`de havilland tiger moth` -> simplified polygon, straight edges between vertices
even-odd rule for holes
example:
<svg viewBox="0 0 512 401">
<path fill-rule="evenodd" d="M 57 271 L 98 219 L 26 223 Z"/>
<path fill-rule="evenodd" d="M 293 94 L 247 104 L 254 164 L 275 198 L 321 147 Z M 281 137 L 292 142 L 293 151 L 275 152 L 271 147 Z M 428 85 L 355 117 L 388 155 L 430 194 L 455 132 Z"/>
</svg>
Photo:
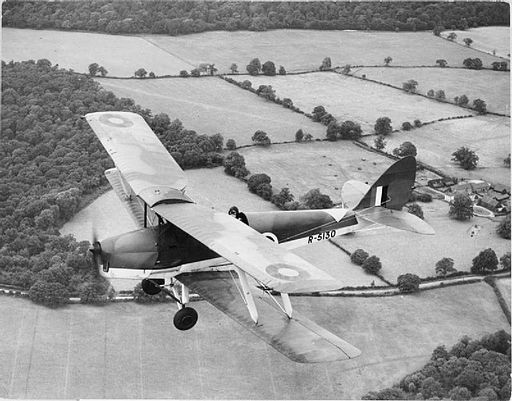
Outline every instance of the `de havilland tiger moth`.
<svg viewBox="0 0 512 401">
<path fill-rule="evenodd" d="M 95 112 L 84 116 L 116 166 L 104 173 L 140 229 L 100 241 L 93 240 L 92 255 L 102 274 L 111 278 L 122 272 L 121 276 L 142 279 L 142 289 L 153 296 L 163 290 L 177 302 L 178 310 L 174 318 L 176 329 L 187 330 L 194 326 L 198 317 L 197 312 L 188 305 L 191 291 L 197 294 L 293 361 L 307 363 L 345 360 L 357 357 L 362 351 L 292 310 L 289 294 L 331 291 L 343 287 L 342 283 L 289 250 L 360 230 L 378 224 L 422 234 L 434 234 L 434 230 L 424 221 L 401 209 L 408 200 L 415 181 L 416 162 L 414 157 L 406 157 L 396 162 L 371 186 L 351 179 L 342 188 L 343 202 L 350 207 L 318 210 L 277 211 L 245 213 L 247 221 L 243 222 L 229 215 L 194 203 L 185 192 L 187 181 L 184 173 L 141 116 L 127 112 Z"/>
</svg>

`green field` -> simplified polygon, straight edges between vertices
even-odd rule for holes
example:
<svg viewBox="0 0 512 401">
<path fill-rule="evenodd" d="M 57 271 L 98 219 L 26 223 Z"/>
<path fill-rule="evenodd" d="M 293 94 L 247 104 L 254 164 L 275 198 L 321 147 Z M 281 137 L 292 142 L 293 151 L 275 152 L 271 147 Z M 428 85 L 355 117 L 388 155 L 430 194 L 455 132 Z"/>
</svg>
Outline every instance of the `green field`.
<svg viewBox="0 0 512 401">
<path fill-rule="evenodd" d="M 453 32 L 457 35 L 456 42 L 465 46 L 463 39 L 470 37 L 473 41 L 471 47 L 491 54 L 495 50 L 497 56 L 506 57 L 510 60 L 510 28 L 508 27 L 492 26 L 494 27 L 486 27 L 472 28 L 465 31 L 451 30 L 447 30 L 442 33 L 442 36 L 445 37 L 452 32 Z"/>
<path fill-rule="evenodd" d="M 228 72 L 232 63 L 236 63 L 241 73 L 246 73 L 245 67 L 253 58 L 258 57 L 262 63 L 271 59 L 277 66 L 283 65 L 287 71 L 308 70 L 317 69 L 325 57 L 330 56 L 333 66 L 354 65 L 383 65 L 385 58 L 389 56 L 393 58 L 392 64 L 413 66 L 422 65 L 435 65 L 435 60 L 441 58 L 447 60 L 450 65 L 461 65 L 464 59 L 470 57 L 480 57 L 485 65 L 489 65 L 498 58 L 448 42 L 435 36 L 430 32 L 384 32 L 289 30 L 274 30 L 265 32 L 209 32 L 177 37 L 168 37 L 160 35 L 145 36 L 146 39 L 173 55 L 179 56 L 191 64 L 197 64 L 212 61 L 221 72 Z M 222 51 L 218 50 L 221 43 Z"/>
<path fill-rule="evenodd" d="M 452 345 L 465 334 L 477 339 L 484 334 L 510 328 L 489 285 L 482 283 L 428 291 L 416 295 L 378 298 L 293 297 L 294 309 L 360 348 L 363 353 L 359 358 L 346 362 L 305 365 L 292 362 L 252 335 L 204 301 L 192 303 L 200 315 L 198 324 L 188 332 L 179 332 L 171 325 L 175 304 L 141 306 L 134 303 L 113 304 L 105 307 L 69 306 L 61 310 L 46 309 L 22 299 L 3 297 L 0 306 L 0 324 L 3 340 L 0 345 L 0 398 L 133 398 L 202 399 L 358 399 L 368 391 L 390 386 L 403 376 L 421 367 L 428 359 L 433 349 L 440 344 Z"/>
<path fill-rule="evenodd" d="M 386 151 L 390 152 L 405 141 L 410 141 L 417 147 L 419 160 L 423 161 L 439 169 L 452 176 L 463 178 L 482 179 L 492 182 L 510 186 L 510 169 L 504 166 L 503 161 L 510 152 L 510 119 L 505 117 L 483 116 L 478 117 L 440 122 L 409 131 L 402 131 L 398 133 L 394 133 L 387 138 Z M 451 160 L 451 154 L 462 146 L 465 146 L 476 152 L 479 157 L 478 167 L 473 170 L 464 170 L 456 163 Z M 368 138 L 366 142 L 373 143 L 373 138 Z"/>
<path fill-rule="evenodd" d="M 187 129 L 193 129 L 199 133 L 212 135 L 216 133 L 221 133 L 225 140 L 233 138 L 238 146 L 252 143 L 251 138 L 255 131 L 260 130 L 265 131 L 273 142 L 286 141 L 294 141 L 297 130 L 301 128 L 316 138 L 325 138 L 325 127 L 299 114 L 264 99 L 215 77 L 198 79 L 191 78 L 187 79 L 176 78 L 152 80 L 121 80 L 97 79 L 105 89 L 110 90 L 120 97 L 130 97 L 143 107 L 151 109 L 154 114 L 163 112 L 168 114 L 171 119 L 179 118 Z"/>
<path fill-rule="evenodd" d="M 13 60 L 15 61 L 47 59 L 63 68 L 70 69 L 83 73 L 88 72 L 88 66 L 93 63 L 97 63 L 107 69 L 109 76 L 133 76 L 135 71 L 143 66 L 148 72 L 153 71 L 156 75 L 173 74 L 178 74 L 180 70 L 185 69 L 189 70 L 194 67 L 178 57 L 172 56 L 140 37 L 133 36 L 109 35 L 90 33 L 2 28 L 2 60 L 7 61 Z"/>
<path fill-rule="evenodd" d="M 367 68 L 355 69 L 357 77 L 365 73 L 367 78 L 391 84 L 401 88 L 403 83 L 412 78 L 418 82 L 417 93 L 426 94 L 430 89 L 436 90 L 444 90 L 447 100 L 452 101 L 455 96 L 467 95 L 471 106 L 474 99 L 480 98 L 486 102 L 488 111 L 510 115 L 510 74 L 506 72 L 498 72 L 483 70 L 467 70 L 444 68 L 383 68 Z"/>
<path fill-rule="evenodd" d="M 340 121 L 351 120 L 360 123 L 365 133 L 373 133 L 373 128 L 377 118 L 384 116 L 391 118 L 393 127 L 399 128 L 404 121 L 413 121 L 417 119 L 424 121 L 429 121 L 445 117 L 471 114 L 470 111 L 453 105 L 445 104 L 421 97 L 408 94 L 401 91 L 371 82 L 364 81 L 333 73 L 319 73 L 302 75 L 266 77 L 262 76 L 248 78 L 254 87 L 271 84 L 280 98 L 290 98 L 294 104 L 304 111 L 311 113 L 315 106 L 321 105 Z"/>
<path fill-rule="evenodd" d="M 485 218 L 475 217 L 466 223 L 448 218 L 449 204 L 438 200 L 431 203 L 420 203 L 424 213 L 424 220 L 436 230 L 436 235 L 420 235 L 389 228 L 359 232 L 354 235 L 340 237 L 337 241 L 345 248 L 352 252 L 360 247 L 372 255 L 379 257 L 382 263 L 381 273 L 388 281 L 395 282 L 399 275 L 407 273 L 413 273 L 423 277 L 435 276 L 435 263 L 444 257 L 448 257 L 454 259 L 454 268 L 461 271 L 470 271 L 473 258 L 486 248 L 492 248 L 499 258 L 506 252 L 510 250 L 510 241 L 499 237 L 496 233 L 497 222 Z M 474 225 L 478 225 L 478 234 L 472 237 L 470 233 Z"/>
</svg>

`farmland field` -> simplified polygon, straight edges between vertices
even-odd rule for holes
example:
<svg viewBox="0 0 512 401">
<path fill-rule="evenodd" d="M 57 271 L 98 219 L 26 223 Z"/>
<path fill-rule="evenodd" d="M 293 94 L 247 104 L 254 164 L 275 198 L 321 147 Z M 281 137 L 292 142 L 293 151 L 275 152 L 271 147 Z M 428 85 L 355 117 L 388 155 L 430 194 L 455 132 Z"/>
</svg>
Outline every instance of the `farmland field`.
<svg viewBox="0 0 512 401">
<path fill-rule="evenodd" d="M 246 73 L 245 67 L 253 58 L 258 57 L 262 63 L 271 59 L 277 66 L 283 65 L 287 71 L 308 70 L 317 69 L 325 57 L 330 56 L 333 66 L 354 65 L 383 65 L 385 58 L 389 56 L 393 58 L 392 64 L 413 66 L 424 65 L 435 65 L 435 60 L 441 58 L 446 59 L 450 65 L 461 65 L 464 59 L 470 57 L 480 57 L 486 66 L 500 59 L 435 37 L 431 32 L 377 32 L 290 30 L 277 30 L 264 32 L 212 32 L 195 34 L 179 37 L 168 37 L 160 35 L 144 36 L 147 40 L 171 54 L 176 55 L 194 65 L 204 62 L 215 63 L 220 72 L 228 72 L 232 63 L 236 63 L 240 72 Z M 222 51 L 219 51 L 219 44 L 222 44 Z"/>
<path fill-rule="evenodd" d="M 508 306 L 510 310 L 511 307 L 511 279 L 509 278 L 502 278 L 496 280 L 496 283 Z"/>
<path fill-rule="evenodd" d="M 398 133 L 394 133 L 387 138 L 386 150 L 390 152 L 405 141 L 410 141 L 417 147 L 419 160 L 423 161 L 439 169 L 452 176 L 463 178 L 482 179 L 492 182 L 510 186 L 510 169 L 504 166 L 503 161 L 510 152 L 510 119 L 505 117 L 485 116 L 439 122 L 409 131 L 402 131 Z M 464 170 L 455 162 L 451 161 L 451 154 L 462 146 L 466 146 L 475 151 L 479 158 L 479 162 L 476 170 Z"/>
<path fill-rule="evenodd" d="M 308 317 L 361 349 L 363 355 L 351 361 L 309 365 L 291 362 L 204 301 L 194 302 L 192 306 L 199 311 L 199 322 L 191 331 L 183 332 L 173 329 L 171 320 L 175 304 L 153 305 L 149 306 L 132 303 L 111 304 L 104 307 L 73 305 L 60 310 L 44 308 L 23 299 L 3 297 L 0 306 L 0 326 L 3 340 L 0 345 L 0 398 L 136 398 L 201 399 L 357 399 L 369 391 L 391 386 L 406 374 L 423 366 L 436 346 L 445 343 L 449 349 L 463 334 L 474 338 L 509 327 L 490 286 L 480 283 L 423 292 L 415 295 L 377 298 L 292 297 L 297 312 Z"/>
<path fill-rule="evenodd" d="M 497 222 L 485 218 L 475 217 L 465 222 L 449 219 L 448 215 L 449 207 L 448 203 L 436 200 L 431 203 L 419 203 L 423 210 L 425 221 L 433 227 L 436 232 L 433 236 L 415 234 L 390 228 L 360 232 L 350 236 L 343 236 L 336 240 L 346 249 L 352 252 L 358 248 L 362 248 L 371 255 L 375 255 L 380 258 L 382 265 L 381 273 L 388 281 L 395 282 L 399 275 L 407 273 L 414 273 L 421 277 L 435 276 L 435 263 L 445 257 L 452 258 L 454 262 L 454 268 L 461 271 L 469 271 L 471 267 L 473 258 L 486 248 L 492 248 L 499 257 L 510 250 L 510 241 L 499 237 L 496 233 Z M 477 235 L 471 236 L 471 231 L 476 226 Z M 397 259 L 397 252 L 401 255 Z"/>
<path fill-rule="evenodd" d="M 107 69 L 109 76 L 133 76 L 137 69 L 144 67 L 148 72 L 153 71 L 156 75 L 171 74 L 178 74 L 180 70 L 193 68 L 190 64 L 161 50 L 140 37 L 89 33 L 3 28 L 2 28 L 2 60 L 7 62 L 11 60 L 20 61 L 32 59 L 36 60 L 45 58 L 62 68 L 73 69 L 78 72 L 88 73 L 88 66 L 92 63 L 97 63 Z"/>
<path fill-rule="evenodd" d="M 356 70 L 356 76 L 366 74 L 367 78 L 402 87 L 402 84 L 410 79 L 418 81 L 417 93 L 426 94 L 430 89 L 436 90 L 444 90 L 447 100 L 452 101 L 455 96 L 466 95 L 470 101 L 468 105 L 472 105 L 473 100 L 479 98 L 485 101 L 487 105 L 487 110 L 504 114 L 510 114 L 510 74 L 506 72 L 498 72 L 482 70 L 474 70 L 443 68 L 362 68 Z"/>
<path fill-rule="evenodd" d="M 274 142 L 283 141 L 293 141 L 297 130 L 301 128 L 316 138 L 325 138 L 325 127 L 312 121 L 306 117 L 277 105 L 215 77 L 206 77 L 199 79 L 191 78 L 187 79 L 175 78 L 152 80 L 121 80 L 97 79 L 104 88 L 113 92 L 120 97 L 128 97 L 133 99 L 144 108 L 150 108 L 154 114 L 163 112 L 168 114 L 171 119 L 179 118 L 187 129 L 192 129 L 201 134 L 210 134 L 221 133 L 226 141 L 231 138 L 235 140 L 238 146 L 252 143 L 251 138 L 255 131 L 264 130 Z"/>
<path fill-rule="evenodd" d="M 473 41 L 471 47 L 491 54 L 496 49 L 496 56 L 506 57 L 510 59 L 510 28 L 508 27 L 492 26 L 494 27 L 484 27 L 472 28 L 465 31 L 449 30 L 444 31 L 441 35 L 445 38 L 449 33 L 453 32 L 457 35 L 456 42 L 465 45 L 462 39 L 470 37 Z"/>
<path fill-rule="evenodd" d="M 471 114 L 471 112 L 453 105 L 444 104 L 418 96 L 410 95 L 398 90 L 374 83 L 352 78 L 334 73 L 322 73 L 321 72 L 302 75 L 266 77 L 266 76 L 249 77 L 253 87 L 270 84 L 280 98 L 290 98 L 296 106 L 306 112 L 311 113 L 314 107 L 321 105 L 339 121 L 350 120 L 360 123 L 365 133 L 372 133 L 375 122 L 379 117 L 388 116 L 395 127 L 401 126 L 401 122 L 418 120 L 429 121 L 445 117 Z"/>
</svg>

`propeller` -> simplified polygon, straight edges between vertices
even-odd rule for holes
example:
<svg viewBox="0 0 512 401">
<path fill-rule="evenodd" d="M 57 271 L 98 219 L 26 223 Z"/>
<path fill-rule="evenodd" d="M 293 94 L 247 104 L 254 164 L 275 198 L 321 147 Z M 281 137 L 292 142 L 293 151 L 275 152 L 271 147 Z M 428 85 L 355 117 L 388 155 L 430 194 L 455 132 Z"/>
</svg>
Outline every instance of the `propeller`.
<svg viewBox="0 0 512 401">
<path fill-rule="evenodd" d="M 92 245 L 90 249 L 89 250 L 91 253 L 93 263 L 95 267 L 99 269 L 103 264 L 103 270 L 106 271 L 104 266 L 103 263 L 102 252 L 102 248 L 100 243 L 98 240 L 97 233 L 94 226 L 93 225 L 92 232 L 92 242 L 91 240 Z"/>
</svg>

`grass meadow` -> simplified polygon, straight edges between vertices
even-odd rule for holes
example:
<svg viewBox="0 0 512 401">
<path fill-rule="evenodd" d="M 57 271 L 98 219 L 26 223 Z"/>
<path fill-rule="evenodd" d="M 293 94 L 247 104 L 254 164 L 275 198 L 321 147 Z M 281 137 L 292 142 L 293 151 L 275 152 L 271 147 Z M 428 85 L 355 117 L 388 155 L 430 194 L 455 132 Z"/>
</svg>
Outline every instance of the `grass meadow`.
<svg viewBox="0 0 512 401">
<path fill-rule="evenodd" d="M 113 92 L 120 97 L 130 97 L 143 107 L 151 109 L 154 114 L 163 112 L 168 114 L 171 119 L 179 118 L 186 128 L 195 130 L 199 133 L 212 135 L 220 132 L 225 140 L 233 138 L 238 146 L 252 144 L 251 138 L 255 131 L 264 130 L 274 142 L 287 141 L 294 141 L 297 130 L 301 129 L 311 134 L 315 138 L 325 138 L 326 128 L 302 115 L 268 101 L 248 91 L 243 90 L 218 78 L 212 77 L 206 77 L 199 79 L 190 78 L 186 79 L 175 78 L 152 80 L 112 80 L 103 78 L 98 80 L 104 88 Z"/>
<path fill-rule="evenodd" d="M 510 74 L 506 72 L 499 72 L 484 70 L 473 70 L 445 68 L 383 68 L 363 68 L 355 70 L 358 77 L 365 73 L 367 78 L 402 87 L 402 84 L 410 79 L 418 81 L 417 92 L 426 95 L 429 90 L 444 90 L 447 100 L 452 101 L 455 96 L 466 95 L 470 101 L 469 105 L 472 105 L 473 100 L 480 98 L 486 102 L 488 111 L 510 115 Z"/>
<path fill-rule="evenodd" d="M 471 114 L 471 111 L 452 105 L 444 104 L 418 96 L 411 95 L 398 90 L 371 82 L 361 80 L 334 73 L 319 72 L 303 75 L 265 77 L 261 76 L 247 78 L 252 82 L 252 86 L 257 89 L 259 85 L 271 85 L 279 98 L 290 98 L 296 106 L 306 112 L 311 113 L 315 106 L 322 105 L 329 112 L 340 121 L 351 120 L 360 123 L 365 133 L 372 133 L 377 117 L 388 116 L 392 121 L 392 125 L 397 128 L 405 121 L 413 121 L 417 118 L 424 122 L 446 117 Z"/>
<path fill-rule="evenodd" d="M 88 33 L 22 29 L 2 28 L 2 60 L 7 62 L 11 60 L 17 61 L 47 59 L 63 68 L 70 69 L 83 73 L 88 73 L 88 66 L 92 63 L 97 63 L 106 68 L 109 76 L 133 76 L 135 71 L 143 66 L 148 72 L 153 71 L 156 75 L 173 74 L 178 74 L 180 70 L 194 68 L 189 63 L 162 50 L 140 37 L 133 36 L 111 35 Z"/>
<path fill-rule="evenodd" d="M 495 230 L 499 222 L 475 216 L 469 221 L 462 222 L 448 218 L 449 205 L 445 202 L 436 200 L 431 203 L 419 203 L 423 210 L 424 220 L 434 228 L 436 235 L 423 235 L 415 234 L 390 228 L 385 228 L 360 232 L 350 236 L 343 236 L 336 240 L 346 249 L 352 252 L 359 248 L 363 249 L 371 255 L 375 255 L 380 258 L 382 265 L 381 273 L 388 281 L 395 282 L 399 275 L 407 273 L 414 273 L 421 277 L 435 276 L 435 263 L 444 257 L 452 258 L 456 269 L 462 271 L 470 271 L 473 258 L 486 248 L 492 248 L 499 257 L 510 250 L 510 241 L 499 237 Z M 471 231 L 477 225 L 477 235 L 471 236 Z"/>
<path fill-rule="evenodd" d="M 417 147 L 418 153 L 417 158 L 441 170 L 450 175 L 462 178 L 483 179 L 493 183 L 499 183 L 510 187 L 510 169 L 504 166 L 503 161 L 510 152 L 510 119 L 505 117 L 485 116 L 477 116 L 472 118 L 445 121 L 429 125 L 416 129 L 394 133 L 387 137 L 386 151 L 390 152 L 405 141 L 410 141 Z M 462 146 L 470 147 L 479 157 L 478 167 L 473 170 L 463 170 L 458 163 L 451 161 L 451 154 Z M 373 142 L 373 138 L 366 138 L 367 143 Z"/>
<path fill-rule="evenodd" d="M 470 38 L 474 41 L 471 45 L 472 48 L 480 50 L 487 53 L 491 53 L 495 50 L 497 56 L 505 57 L 510 59 L 510 28 L 503 26 L 495 26 L 491 27 L 484 27 L 472 28 L 465 31 L 451 30 L 448 29 L 441 34 L 444 37 L 448 36 L 453 31 L 457 36 L 455 41 L 465 47 L 463 40 L 465 38 Z"/>
<path fill-rule="evenodd" d="M 271 59 L 277 66 L 283 65 L 287 71 L 308 70 L 318 69 L 325 57 L 330 57 L 333 66 L 354 65 L 384 65 L 384 59 L 389 56 L 393 59 L 392 64 L 409 66 L 428 65 L 435 65 L 435 60 L 441 58 L 446 59 L 450 65 L 461 65 L 464 59 L 470 57 L 480 57 L 485 65 L 489 65 L 498 58 L 444 40 L 435 36 L 430 32 L 379 32 L 288 30 L 273 30 L 264 32 L 209 32 L 177 37 L 169 37 L 161 35 L 144 36 L 145 39 L 171 54 L 179 57 L 191 64 L 197 65 L 204 62 L 213 62 L 221 72 L 228 72 L 232 63 L 237 63 L 240 72 L 246 73 L 246 65 L 254 58 L 259 58 L 262 63 Z M 222 51 L 219 51 L 219 44 L 222 44 Z"/>
<path fill-rule="evenodd" d="M 490 286 L 479 283 L 423 292 L 413 295 L 378 298 L 292 297 L 295 311 L 311 319 L 361 349 L 363 355 L 351 361 L 320 364 L 299 364 L 290 361 L 204 301 L 194 302 L 192 306 L 199 312 L 199 323 L 189 332 L 180 332 L 171 325 L 176 307 L 173 303 L 149 306 L 132 303 L 111 304 L 104 307 L 73 305 L 57 310 L 41 307 L 23 299 L 3 297 L 0 306 L 0 326 L 3 340 L 0 345 L 0 398 L 126 398 L 207 399 L 358 399 L 369 391 L 391 386 L 402 377 L 425 364 L 436 345 L 445 344 L 449 347 L 465 334 L 477 339 L 484 334 L 509 327 Z"/>
</svg>

